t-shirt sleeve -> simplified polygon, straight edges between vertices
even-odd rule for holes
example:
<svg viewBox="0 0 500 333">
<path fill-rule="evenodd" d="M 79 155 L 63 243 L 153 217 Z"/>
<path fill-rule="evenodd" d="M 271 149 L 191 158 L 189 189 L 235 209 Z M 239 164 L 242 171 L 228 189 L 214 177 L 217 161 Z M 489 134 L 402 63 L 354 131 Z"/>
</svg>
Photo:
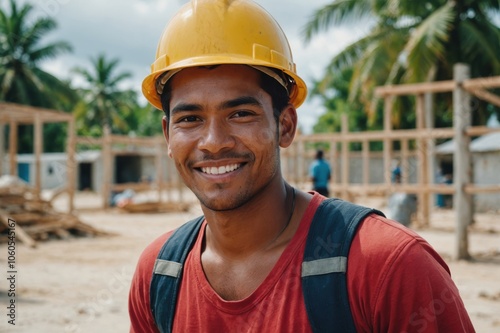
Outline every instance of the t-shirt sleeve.
<svg viewBox="0 0 500 333">
<path fill-rule="evenodd" d="M 354 239 L 349 256 L 348 283 L 350 292 L 349 297 L 358 332 L 423 332 L 427 333 L 442 332 L 475 332 L 457 288 L 451 278 L 448 266 L 429 244 L 415 233 L 392 221 L 379 217 L 369 217 Z"/>
<path fill-rule="evenodd" d="M 133 333 L 141 333 L 158 332 L 151 310 L 150 303 L 150 286 L 154 264 L 159 252 L 163 245 L 173 232 L 169 232 L 159 237 L 144 250 L 139 259 L 131 284 L 129 295 L 128 308 L 129 306 L 129 315 L 131 323 L 130 332 Z"/>
</svg>

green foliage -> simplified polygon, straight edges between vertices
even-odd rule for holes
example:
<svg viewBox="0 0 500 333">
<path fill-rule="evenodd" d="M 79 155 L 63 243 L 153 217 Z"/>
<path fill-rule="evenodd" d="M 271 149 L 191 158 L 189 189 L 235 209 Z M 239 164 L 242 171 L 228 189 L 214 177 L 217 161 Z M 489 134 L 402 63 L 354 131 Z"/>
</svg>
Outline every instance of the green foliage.
<svg viewBox="0 0 500 333">
<path fill-rule="evenodd" d="M 57 108 L 61 107 L 60 97 L 64 95 L 66 99 L 76 96 L 67 83 L 61 81 L 52 75 L 40 69 L 40 65 L 43 61 L 54 58 L 58 55 L 71 50 L 70 45 L 63 41 L 41 44 L 41 39 L 56 28 L 56 23 L 53 19 L 45 17 L 30 19 L 34 7 L 29 4 L 25 4 L 18 8 L 15 0 L 10 0 L 8 9 L 0 6 L 0 100 L 10 102 L 42 107 Z"/>
<path fill-rule="evenodd" d="M 304 39 L 308 41 L 316 34 L 331 27 L 355 23 L 372 22 L 372 27 L 367 35 L 360 38 L 333 57 L 323 76 L 315 85 L 315 91 L 324 97 L 327 108 L 341 109 L 339 102 L 327 103 L 326 99 L 337 98 L 330 92 L 344 89 L 345 83 L 341 86 L 334 80 L 349 68 L 353 70 L 349 83 L 348 103 L 360 103 L 368 116 L 369 127 L 376 126 L 380 105 L 376 102 L 373 93 L 375 87 L 386 84 L 397 84 L 452 79 L 453 65 L 459 61 L 471 65 L 471 77 L 483 77 L 500 74 L 500 29 L 498 25 L 500 13 L 500 4 L 498 0 L 482 0 L 478 1 L 466 0 L 457 1 L 437 0 L 420 1 L 398 0 L 336 0 L 315 12 L 303 30 Z M 395 128 L 414 128 L 414 102 L 407 98 L 397 98 L 393 107 L 392 121 Z M 440 125 L 449 125 L 449 113 L 451 102 L 449 96 L 438 96 L 435 101 L 436 121 Z M 487 107 L 486 103 L 477 102 L 474 121 L 481 124 L 493 112 L 500 113 L 497 107 Z M 319 120 L 317 130 L 325 130 L 334 120 L 330 115 Z"/>
<path fill-rule="evenodd" d="M 137 108 L 137 97 L 135 91 L 128 89 L 123 89 L 119 86 L 132 75 L 128 72 L 116 72 L 120 60 L 116 59 L 108 60 L 104 54 L 100 54 L 95 58 L 90 58 L 92 66 L 90 70 L 79 67 L 73 69 L 73 72 L 83 78 L 85 82 L 85 87 L 78 89 L 81 100 L 75 108 L 75 113 L 77 120 L 77 129 L 80 134 L 85 135 L 97 136 L 102 135 L 104 126 L 109 126 L 113 133 L 120 134 L 127 134 L 131 129 L 125 118 Z"/>
</svg>

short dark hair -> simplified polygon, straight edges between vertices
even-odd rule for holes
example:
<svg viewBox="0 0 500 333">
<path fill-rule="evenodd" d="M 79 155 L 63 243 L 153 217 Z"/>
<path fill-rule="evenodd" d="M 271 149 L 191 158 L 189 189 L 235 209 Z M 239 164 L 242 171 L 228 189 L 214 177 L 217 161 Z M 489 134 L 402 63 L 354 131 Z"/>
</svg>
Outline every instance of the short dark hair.
<svg viewBox="0 0 500 333">
<path fill-rule="evenodd" d="M 317 149 L 316 155 L 316 159 L 323 159 L 324 153 L 323 151 L 319 149 L 318 151 Z"/>
<path fill-rule="evenodd" d="M 273 115 L 277 123 L 281 114 L 284 109 L 290 102 L 290 98 L 286 89 L 276 80 L 268 75 L 264 73 L 259 71 L 260 77 L 260 85 L 263 90 L 271 96 L 272 102 L 273 111 Z M 160 97 L 162 108 L 168 121 L 170 109 L 169 105 L 172 93 L 171 84 L 170 85 L 171 79 L 165 83 L 163 91 Z M 280 71 L 272 69 L 279 75 L 287 75 Z M 218 66 L 207 66 L 209 70 Z"/>
</svg>

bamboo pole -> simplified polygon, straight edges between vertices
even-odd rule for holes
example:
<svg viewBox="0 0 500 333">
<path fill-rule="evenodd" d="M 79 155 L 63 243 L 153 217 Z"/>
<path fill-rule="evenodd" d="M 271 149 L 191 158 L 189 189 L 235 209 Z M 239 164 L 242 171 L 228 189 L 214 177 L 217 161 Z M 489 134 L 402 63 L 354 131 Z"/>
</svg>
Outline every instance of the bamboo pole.
<svg viewBox="0 0 500 333">
<path fill-rule="evenodd" d="M 467 228 L 473 218 L 473 207 L 472 196 L 465 191 L 466 186 L 471 183 L 471 168 L 470 137 L 464 134 L 466 128 L 471 125 L 470 95 L 463 89 L 460 83 L 469 78 L 470 68 L 463 64 L 456 64 L 454 67 L 454 78 L 458 83 L 453 93 L 453 125 L 455 132 L 454 140 L 456 147 L 456 151 L 454 155 L 454 175 L 453 179 L 455 188 L 454 202 L 456 229 L 456 248 L 455 257 L 458 259 L 466 259 L 470 258 L 468 250 L 468 235 Z"/>
</svg>

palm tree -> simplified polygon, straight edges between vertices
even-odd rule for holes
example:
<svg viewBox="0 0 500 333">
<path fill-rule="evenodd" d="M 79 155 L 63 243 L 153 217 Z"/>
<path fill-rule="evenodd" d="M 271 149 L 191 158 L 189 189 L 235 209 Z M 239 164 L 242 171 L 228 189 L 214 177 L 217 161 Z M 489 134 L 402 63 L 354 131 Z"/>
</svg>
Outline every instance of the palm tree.
<svg viewBox="0 0 500 333">
<path fill-rule="evenodd" d="M 124 119 L 137 105 L 136 100 L 136 93 L 131 90 L 124 90 L 120 88 L 120 84 L 126 79 L 132 76 L 130 72 L 122 72 L 116 73 L 119 60 L 115 59 L 108 60 L 102 53 L 95 58 L 91 58 L 92 68 L 89 70 L 79 67 L 75 68 L 73 71 L 84 79 L 87 86 L 80 90 L 82 101 L 76 108 L 77 125 L 82 132 L 93 135 L 101 135 L 103 126 L 108 126 L 115 132 L 125 133 L 128 129 L 128 125 Z"/>
<path fill-rule="evenodd" d="M 15 0 L 9 0 L 9 10 L 0 7 L 0 100 L 30 105 L 55 108 L 59 107 L 60 96 L 74 96 L 73 92 L 68 85 L 40 68 L 40 64 L 45 60 L 51 59 L 64 52 L 68 52 L 72 49 L 69 44 L 63 41 L 41 44 L 41 40 L 50 32 L 56 28 L 56 24 L 53 19 L 44 17 L 31 20 L 30 15 L 34 9 L 32 5 L 25 3 L 19 9 Z"/>
<path fill-rule="evenodd" d="M 407 83 L 451 79 L 454 64 L 460 62 L 468 63 L 471 67 L 471 76 L 478 77 L 500 74 L 500 28 L 498 24 L 498 17 L 500 13 L 500 2 L 496 0 L 432 0 L 424 1 L 402 0 L 336 0 L 315 12 L 303 30 L 303 36 L 307 42 L 317 33 L 330 27 L 356 23 L 371 22 L 372 26 L 369 33 L 347 47 L 333 58 L 327 68 L 325 74 L 318 84 L 321 87 L 332 87 L 332 79 L 336 74 L 350 67 L 355 68 L 350 84 L 350 100 L 359 99 L 373 115 L 376 107 L 373 103 L 373 88 L 377 85 Z"/>
</svg>

